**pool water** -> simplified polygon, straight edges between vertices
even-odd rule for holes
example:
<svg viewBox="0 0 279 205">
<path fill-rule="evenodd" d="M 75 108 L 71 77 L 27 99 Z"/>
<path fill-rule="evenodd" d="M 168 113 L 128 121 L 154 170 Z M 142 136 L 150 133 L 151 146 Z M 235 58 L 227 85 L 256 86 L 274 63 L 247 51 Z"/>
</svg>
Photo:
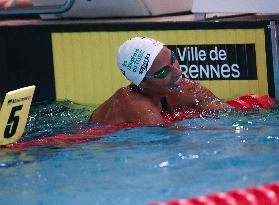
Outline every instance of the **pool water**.
<svg viewBox="0 0 279 205">
<path fill-rule="evenodd" d="M 255 112 L 243 113 L 239 112 L 229 113 L 221 113 L 217 116 L 204 118 L 188 119 L 175 123 L 176 127 L 149 127 L 127 128 L 108 134 L 99 140 L 80 144 L 69 145 L 65 144 L 57 145 L 34 146 L 19 150 L 0 150 L 0 198 L 1 204 L 33 204 L 44 205 L 48 204 L 71 205 L 83 205 L 91 204 L 102 205 L 106 204 L 119 205 L 138 205 L 178 198 L 185 198 L 217 192 L 263 184 L 279 180 L 279 107 L 269 110 L 259 110 Z M 62 133 L 70 133 L 96 126 L 86 120 L 94 108 L 87 106 L 83 106 L 67 101 L 63 102 L 50 102 L 34 105 L 31 111 L 26 130 L 22 141 L 47 137 Z"/>
</svg>

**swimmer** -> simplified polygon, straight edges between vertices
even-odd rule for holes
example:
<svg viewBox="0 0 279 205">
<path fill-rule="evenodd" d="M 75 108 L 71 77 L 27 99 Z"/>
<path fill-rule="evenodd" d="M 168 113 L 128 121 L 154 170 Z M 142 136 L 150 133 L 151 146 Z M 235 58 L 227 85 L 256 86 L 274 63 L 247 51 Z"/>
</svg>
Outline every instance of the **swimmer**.
<svg viewBox="0 0 279 205">
<path fill-rule="evenodd" d="M 118 124 L 132 122 L 139 123 L 145 125 L 162 125 L 166 124 L 163 117 L 165 113 L 171 114 L 186 109 L 224 109 L 228 106 L 219 99 L 209 90 L 197 82 L 192 80 L 182 78 L 182 72 L 179 68 L 179 64 L 174 52 L 169 49 L 160 42 L 146 37 L 135 37 L 125 42 L 119 47 L 117 61 L 119 68 L 123 74 L 131 83 L 129 86 L 121 88 L 95 110 L 91 115 L 90 120 L 95 123 Z"/>
</svg>

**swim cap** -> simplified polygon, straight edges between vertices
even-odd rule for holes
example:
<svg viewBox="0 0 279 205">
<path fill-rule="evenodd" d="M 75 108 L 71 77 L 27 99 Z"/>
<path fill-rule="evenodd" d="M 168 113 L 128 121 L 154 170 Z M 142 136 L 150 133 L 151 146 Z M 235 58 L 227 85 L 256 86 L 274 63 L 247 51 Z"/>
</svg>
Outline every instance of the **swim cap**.
<svg viewBox="0 0 279 205">
<path fill-rule="evenodd" d="M 136 37 L 131 39 L 130 39 L 123 43 L 120 47 L 118 51 L 118 55 L 117 62 L 119 67 L 123 74 L 126 78 L 134 83 L 134 84 L 139 85 L 145 76 L 147 72 L 150 68 L 154 60 L 163 47 L 162 43 L 153 39 L 145 37 Z"/>
</svg>

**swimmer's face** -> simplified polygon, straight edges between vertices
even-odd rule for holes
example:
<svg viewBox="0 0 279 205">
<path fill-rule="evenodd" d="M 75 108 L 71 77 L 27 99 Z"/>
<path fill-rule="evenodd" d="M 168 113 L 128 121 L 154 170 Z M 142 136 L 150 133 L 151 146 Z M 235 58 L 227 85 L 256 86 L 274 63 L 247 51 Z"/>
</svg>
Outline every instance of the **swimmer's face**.
<svg viewBox="0 0 279 205">
<path fill-rule="evenodd" d="M 151 67 L 147 73 L 153 75 L 154 73 L 158 73 L 158 71 L 162 70 L 163 67 L 168 66 L 170 69 L 170 73 L 169 71 L 168 75 L 163 78 L 145 78 L 143 82 L 142 82 L 144 85 L 150 87 L 148 88 L 156 89 L 156 91 L 165 93 L 173 89 L 178 88 L 181 82 L 182 78 L 182 72 L 179 68 L 179 64 L 176 58 L 173 62 L 173 56 L 171 50 L 165 47 L 163 47 L 163 48 L 155 59 Z"/>
</svg>

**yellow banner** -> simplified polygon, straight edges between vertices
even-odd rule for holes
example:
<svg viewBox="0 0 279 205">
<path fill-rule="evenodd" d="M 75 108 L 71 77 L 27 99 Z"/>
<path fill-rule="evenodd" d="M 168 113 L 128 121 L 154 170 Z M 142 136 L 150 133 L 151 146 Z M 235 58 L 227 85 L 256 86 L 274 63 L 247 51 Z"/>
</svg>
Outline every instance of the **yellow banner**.
<svg viewBox="0 0 279 205">
<path fill-rule="evenodd" d="M 99 104 L 103 102 L 119 88 L 128 84 L 128 82 L 121 73 L 117 67 L 116 59 L 119 46 L 125 41 L 130 38 L 138 36 L 145 36 L 153 38 L 162 42 L 166 45 L 198 45 L 253 44 L 255 48 L 256 64 L 256 74 L 257 78 L 252 80 L 226 80 L 222 79 L 206 80 L 199 81 L 204 85 L 211 90 L 222 99 L 231 99 L 247 93 L 253 93 L 259 95 L 264 95 L 268 94 L 267 70 L 265 47 L 265 36 L 264 29 L 206 29 L 202 30 L 172 30 L 109 32 L 82 32 L 60 33 L 52 33 L 52 41 L 55 75 L 56 95 L 58 100 L 64 100 L 66 99 L 81 103 L 90 104 Z"/>
</svg>

